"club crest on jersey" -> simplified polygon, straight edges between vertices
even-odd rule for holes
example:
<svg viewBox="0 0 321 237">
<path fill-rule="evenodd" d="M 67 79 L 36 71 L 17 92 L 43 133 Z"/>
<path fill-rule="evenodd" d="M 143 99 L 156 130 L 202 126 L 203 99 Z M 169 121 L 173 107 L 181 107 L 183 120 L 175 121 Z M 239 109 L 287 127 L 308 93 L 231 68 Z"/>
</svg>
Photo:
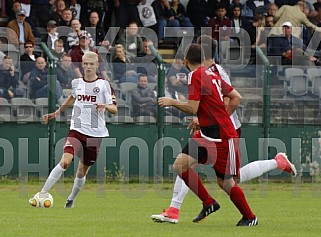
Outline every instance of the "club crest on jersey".
<svg viewBox="0 0 321 237">
<path fill-rule="evenodd" d="M 94 87 L 93 90 L 93 92 L 97 94 L 98 93 L 100 92 L 100 88 L 98 87 Z"/>
</svg>

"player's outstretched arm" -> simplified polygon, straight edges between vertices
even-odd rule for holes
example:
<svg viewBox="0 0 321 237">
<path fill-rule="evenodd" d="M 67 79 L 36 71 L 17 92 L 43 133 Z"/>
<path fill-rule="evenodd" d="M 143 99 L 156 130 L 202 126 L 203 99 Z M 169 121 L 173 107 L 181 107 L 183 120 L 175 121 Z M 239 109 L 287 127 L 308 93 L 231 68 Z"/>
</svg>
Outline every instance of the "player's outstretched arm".
<svg viewBox="0 0 321 237">
<path fill-rule="evenodd" d="M 176 100 L 172 98 L 166 97 L 161 97 L 159 98 L 158 99 L 158 103 L 161 107 L 165 107 L 172 106 L 186 113 L 191 114 L 196 114 L 199 105 L 199 101 L 190 100 L 189 99 L 187 103 Z"/>
<path fill-rule="evenodd" d="M 47 124 L 49 120 L 57 118 L 65 109 L 73 105 L 75 101 L 75 99 L 74 97 L 70 95 L 63 103 L 59 109 L 58 109 L 53 113 L 46 114 L 43 116 L 44 120 L 44 123 Z"/>
</svg>

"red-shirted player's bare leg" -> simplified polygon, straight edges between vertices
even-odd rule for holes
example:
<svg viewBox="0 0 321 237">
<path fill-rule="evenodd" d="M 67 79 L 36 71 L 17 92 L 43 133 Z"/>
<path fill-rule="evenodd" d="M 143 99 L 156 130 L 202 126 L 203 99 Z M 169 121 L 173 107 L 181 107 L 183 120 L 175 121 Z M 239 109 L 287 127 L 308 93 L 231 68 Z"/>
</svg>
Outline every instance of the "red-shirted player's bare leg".
<svg viewBox="0 0 321 237">
<path fill-rule="evenodd" d="M 220 206 L 213 198 L 208 192 L 201 180 L 199 176 L 195 171 L 193 167 L 197 164 L 197 160 L 190 156 L 184 153 L 180 153 L 177 157 L 173 165 L 173 167 L 176 172 L 184 181 L 187 186 L 201 199 L 203 204 L 203 208 L 200 214 L 194 218 L 193 222 L 198 222 L 203 219 L 210 214 L 218 210 Z"/>
</svg>

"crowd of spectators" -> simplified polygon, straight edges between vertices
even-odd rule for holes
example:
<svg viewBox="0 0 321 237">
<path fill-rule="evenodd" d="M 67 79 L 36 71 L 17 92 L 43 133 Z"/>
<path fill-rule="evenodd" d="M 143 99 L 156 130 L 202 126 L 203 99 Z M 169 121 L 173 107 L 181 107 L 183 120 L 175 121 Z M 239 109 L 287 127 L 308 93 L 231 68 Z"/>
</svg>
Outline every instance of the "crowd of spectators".
<svg viewBox="0 0 321 237">
<path fill-rule="evenodd" d="M 229 42 L 240 47 L 244 47 L 244 40 L 248 39 L 251 54 L 249 64 L 256 63 L 255 47 L 260 47 L 269 56 L 279 56 L 283 59 L 278 63 L 286 65 L 298 64 L 310 66 L 321 64 L 319 59 L 321 23 L 321 2 L 310 4 L 304 1 L 288 0 L 276 1 L 272 3 L 267 0 L 249 0 L 245 1 L 235 0 L 210 0 L 190 0 L 186 3 L 186 7 L 178 0 L 155 0 L 151 2 L 136 0 L 117 0 L 113 1 L 93 0 L 26 0 L 22 1 L 6 1 L 6 12 L 10 19 L 6 31 L 6 43 L 14 45 L 20 53 L 19 66 L 7 55 L 0 51 L 0 58 L 3 62 L 1 72 L 6 79 L 0 80 L 1 96 L 9 99 L 15 96 L 15 91 L 19 84 L 15 81 L 22 81 L 30 90 L 27 96 L 31 98 L 46 97 L 48 92 L 46 75 L 48 72 L 47 57 L 38 51 L 40 42 L 45 43 L 48 47 L 57 63 L 57 95 L 62 96 L 61 89 L 70 89 L 72 77 L 82 77 L 81 56 L 88 51 L 98 52 L 100 63 L 98 75 L 107 80 L 120 84 L 124 82 L 131 82 L 138 83 L 142 89 L 144 84 L 139 80 L 146 77 L 149 83 L 157 83 L 157 74 L 155 59 L 148 48 L 149 44 L 163 44 L 167 39 L 164 28 L 169 26 L 173 27 L 171 35 L 175 36 L 182 27 L 193 27 L 196 34 L 201 34 L 201 27 L 209 27 L 210 32 L 204 32 L 211 35 L 219 43 L 215 61 L 222 63 L 221 46 L 221 42 Z M 166 76 L 166 88 L 170 96 L 185 100 L 187 93 L 187 69 L 183 66 L 182 54 L 177 54 Z M 155 19 L 154 25 L 147 25 L 159 38 L 153 42 L 149 41 L 139 28 L 147 22 L 141 17 Z M 107 34 L 111 26 L 121 27 L 116 37 Z M 45 29 L 45 33 L 39 31 L 40 28 Z M 108 56 L 99 52 L 108 52 Z M 14 69 L 8 66 L 10 61 Z M 7 82 L 12 77 L 12 83 Z"/>
</svg>

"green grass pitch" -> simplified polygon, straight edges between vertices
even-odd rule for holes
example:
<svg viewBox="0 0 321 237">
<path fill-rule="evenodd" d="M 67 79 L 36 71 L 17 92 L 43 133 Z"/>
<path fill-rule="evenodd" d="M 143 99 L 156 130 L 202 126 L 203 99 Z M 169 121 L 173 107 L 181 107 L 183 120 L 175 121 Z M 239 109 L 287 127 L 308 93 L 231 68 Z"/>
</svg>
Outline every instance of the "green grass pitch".
<svg viewBox="0 0 321 237">
<path fill-rule="evenodd" d="M 87 183 L 78 197 L 74 209 L 63 209 L 64 203 L 71 187 L 71 183 L 58 183 L 50 192 L 54 198 L 54 206 L 50 209 L 39 209 L 31 207 L 28 203 L 28 198 L 38 191 L 42 184 L 0 184 L 0 208 L 1 212 L 0 219 L 0 236 L 7 237 L 35 237 L 39 236 L 52 237 L 66 237 L 131 236 L 144 236 L 148 237 L 159 236 L 206 236 L 269 237 L 300 237 L 305 236 L 312 237 L 321 235 L 321 185 L 308 183 L 304 184 L 284 183 L 269 183 L 241 184 L 252 209 L 257 216 L 260 224 L 255 227 L 235 227 L 241 216 L 226 195 L 213 183 L 205 184 L 221 205 L 221 209 L 217 212 L 212 214 L 204 221 L 197 224 L 191 222 L 194 216 L 198 214 L 201 208 L 201 203 L 193 193 L 189 193 L 181 209 L 179 224 L 155 223 L 149 218 L 153 214 L 157 214 L 169 205 L 171 196 L 172 184 L 157 185 L 153 184 L 115 184 L 97 185 L 93 183 Z"/>
</svg>

